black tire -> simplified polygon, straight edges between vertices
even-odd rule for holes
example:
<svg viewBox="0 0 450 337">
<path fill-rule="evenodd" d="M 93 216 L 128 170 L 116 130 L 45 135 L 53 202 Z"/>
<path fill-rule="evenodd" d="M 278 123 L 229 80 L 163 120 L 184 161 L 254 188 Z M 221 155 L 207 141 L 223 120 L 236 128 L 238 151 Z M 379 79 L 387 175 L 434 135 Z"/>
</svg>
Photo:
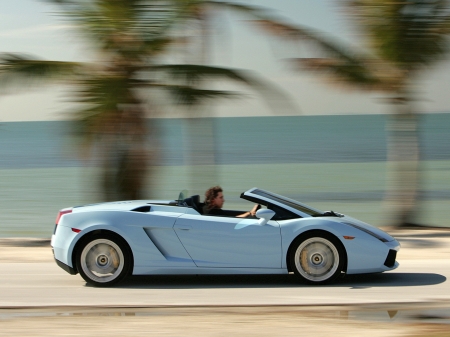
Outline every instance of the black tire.
<svg viewBox="0 0 450 337">
<path fill-rule="evenodd" d="M 99 287 L 107 287 L 116 284 L 129 275 L 133 264 L 131 252 L 127 243 L 121 238 L 115 235 L 109 234 L 98 234 L 89 237 L 83 240 L 77 249 L 76 258 L 76 263 L 77 269 L 85 281 L 90 284 Z"/>
<path fill-rule="evenodd" d="M 301 281 L 312 284 L 327 284 L 332 282 L 340 276 L 346 263 L 346 255 L 344 245 L 334 236 L 322 231 L 313 231 L 300 236 L 293 244 L 290 250 L 290 260 L 291 268 Z"/>
</svg>

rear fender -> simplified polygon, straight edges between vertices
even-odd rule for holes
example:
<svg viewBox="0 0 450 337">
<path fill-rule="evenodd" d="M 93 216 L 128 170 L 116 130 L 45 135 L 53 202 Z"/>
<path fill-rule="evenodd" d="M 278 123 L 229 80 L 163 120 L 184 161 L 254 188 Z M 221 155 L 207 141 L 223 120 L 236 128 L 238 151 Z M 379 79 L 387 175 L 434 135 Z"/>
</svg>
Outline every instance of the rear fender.
<svg viewBox="0 0 450 337">
<path fill-rule="evenodd" d="M 55 251 L 62 252 L 67 255 L 59 260 L 65 263 L 71 267 L 74 267 L 74 263 L 75 251 L 80 241 L 88 235 L 92 235 L 99 231 L 109 231 L 123 238 L 129 245 L 134 258 L 134 265 L 133 274 L 136 269 L 152 266 L 157 267 L 167 266 L 168 261 L 146 232 L 146 230 L 153 228 L 166 230 L 173 233 L 173 225 L 180 214 L 174 213 L 167 217 L 166 213 L 158 214 L 156 212 L 151 214 L 126 211 L 96 211 L 94 212 L 81 212 L 64 215 L 58 227 L 61 226 L 57 231 L 55 238 L 58 243 L 70 245 L 61 249 L 56 248 Z M 64 228 L 66 237 L 58 238 L 59 235 Z M 177 242 L 171 244 L 178 245 L 184 250 L 184 249 L 174 233 Z M 71 228 L 76 228 L 80 233 L 73 233 Z M 184 265 L 183 261 L 178 265 Z M 171 262 L 172 265 L 177 262 Z M 188 256 L 190 262 L 193 263 Z"/>
</svg>

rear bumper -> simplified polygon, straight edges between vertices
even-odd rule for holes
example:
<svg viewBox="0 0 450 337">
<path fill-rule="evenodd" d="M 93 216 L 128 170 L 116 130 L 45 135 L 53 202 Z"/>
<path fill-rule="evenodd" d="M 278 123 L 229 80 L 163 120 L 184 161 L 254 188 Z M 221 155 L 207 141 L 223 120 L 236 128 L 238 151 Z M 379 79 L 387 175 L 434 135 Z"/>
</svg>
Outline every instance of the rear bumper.
<svg viewBox="0 0 450 337">
<path fill-rule="evenodd" d="M 74 268 L 70 267 L 62 262 L 56 259 L 55 260 L 57 264 L 57 265 L 67 272 L 72 275 L 76 275 L 77 273 L 77 272 Z"/>
<path fill-rule="evenodd" d="M 53 255 L 55 259 L 72 268 L 76 269 L 74 261 L 72 261 L 72 257 L 73 247 L 76 242 L 74 242 L 76 237 L 79 234 L 74 232 L 69 228 L 58 224 L 57 234 L 52 235 L 51 245 L 53 249 Z"/>
<path fill-rule="evenodd" d="M 54 257 L 56 264 L 61 268 L 68 273 L 72 275 L 76 275 L 78 273 L 77 270 L 71 267 L 60 261 Z M 54 250 L 52 248 L 53 252 L 54 254 Z"/>
</svg>

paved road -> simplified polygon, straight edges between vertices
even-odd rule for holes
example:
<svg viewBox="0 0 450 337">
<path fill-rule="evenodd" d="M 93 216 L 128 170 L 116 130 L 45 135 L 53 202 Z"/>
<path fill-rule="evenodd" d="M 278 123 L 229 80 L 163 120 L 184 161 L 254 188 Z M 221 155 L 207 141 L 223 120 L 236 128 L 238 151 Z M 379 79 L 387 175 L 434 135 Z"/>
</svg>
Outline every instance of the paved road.
<svg viewBox="0 0 450 337">
<path fill-rule="evenodd" d="M 442 259 L 416 260 L 400 261 L 400 266 L 397 270 L 381 274 L 351 276 L 331 286 L 313 286 L 298 284 L 294 275 L 276 276 L 134 276 L 114 288 L 95 288 L 87 285 L 79 275 L 73 276 L 69 275 L 53 263 L 0 263 L 0 308 L 10 307 L 59 306 L 120 306 L 235 305 L 306 305 L 396 303 L 450 300 L 450 282 L 446 282 L 450 275 L 450 260 Z"/>
</svg>

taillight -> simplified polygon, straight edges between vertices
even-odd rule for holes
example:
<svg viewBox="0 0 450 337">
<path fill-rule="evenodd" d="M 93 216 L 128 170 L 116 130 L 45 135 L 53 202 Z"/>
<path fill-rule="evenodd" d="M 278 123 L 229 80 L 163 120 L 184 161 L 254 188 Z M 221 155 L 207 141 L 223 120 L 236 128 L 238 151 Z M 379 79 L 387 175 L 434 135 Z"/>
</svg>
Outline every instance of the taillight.
<svg viewBox="0 0 450 337">
<path fill-rule="evenodd" d="M 57 215 L 55 224 L 58 225 L 61 217 L 63 216 L 61 215 L 67 214 L 72 212 L 72 209 L 66 209 L 59 211 L 58 215 Z"/>
</svg>

